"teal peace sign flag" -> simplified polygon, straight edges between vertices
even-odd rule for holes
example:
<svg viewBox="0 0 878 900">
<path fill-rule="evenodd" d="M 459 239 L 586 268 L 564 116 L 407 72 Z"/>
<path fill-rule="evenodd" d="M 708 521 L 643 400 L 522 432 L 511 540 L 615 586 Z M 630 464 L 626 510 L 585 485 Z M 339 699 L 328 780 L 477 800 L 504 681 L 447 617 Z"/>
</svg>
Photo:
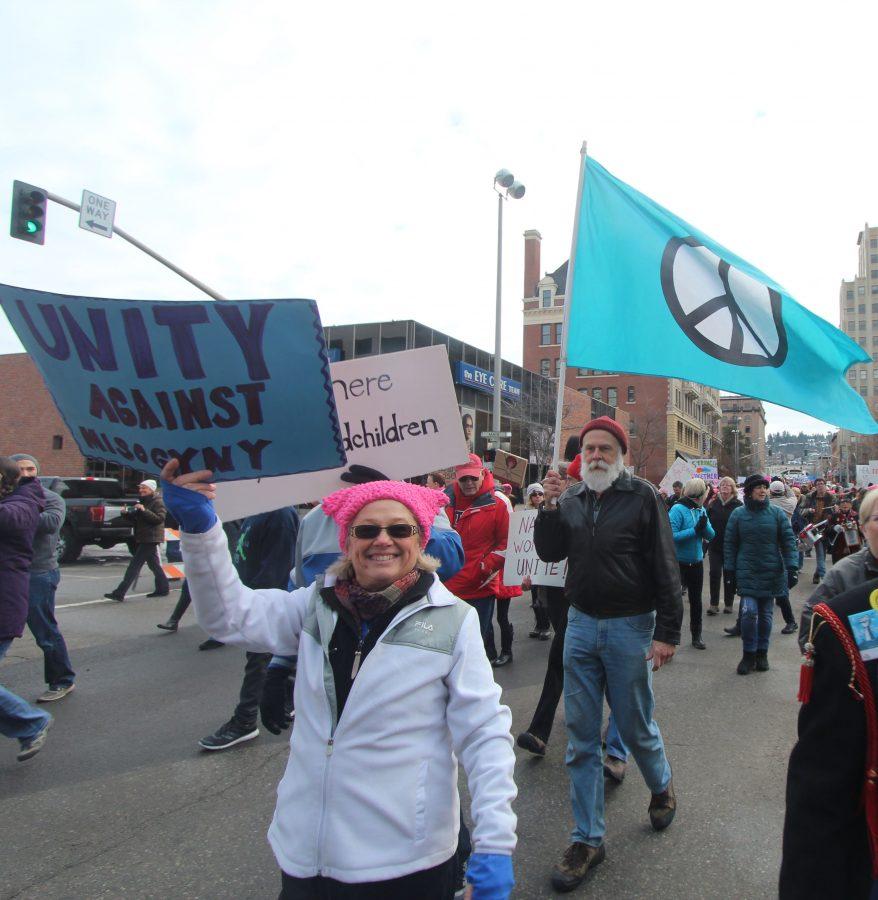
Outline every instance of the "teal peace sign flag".
<svg viewBox="0 0 878 900">
<path fill-rule="evenodd" d="M 872 362 L 866 351 L 838 329 L 800 305 L 775 281 L 694 227 L 609 173 L 595 159 L 587 158 L 574 257 L 567 340 L 567 365 L 621 372 L 683 378 L 775 403 L 860 433 L 877 433 L 878 425 L 860 394 L 848 385 L 844 372 L 854 363 Z"/>
</svg>

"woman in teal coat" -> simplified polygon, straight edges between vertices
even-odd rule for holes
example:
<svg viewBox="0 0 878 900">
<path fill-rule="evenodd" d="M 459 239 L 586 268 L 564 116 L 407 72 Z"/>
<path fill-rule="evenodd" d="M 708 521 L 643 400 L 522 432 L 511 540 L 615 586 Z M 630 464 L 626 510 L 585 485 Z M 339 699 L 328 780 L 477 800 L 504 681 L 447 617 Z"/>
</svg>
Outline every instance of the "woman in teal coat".
<svg viewBox="0 0 878 900">
<path fill-rule="evenodd" d="M 735 576 L 736 592 L 741 596 L 741 624 L 744 652 L 737 669 L 738 674 L 745 675 L 753 671 L 767 671 L 769 667 L 767 654 L 773 621 L 774 597 L 783 595 L 798 582 L 798 559 L 796 540 L 786 514 L 768 501 L 769 481 L 763 475 L 750 475 L 744 483 L 744 506 L 734 510 L 727 524 L 724 543 L 724 567 Z"/>
<path fill-rule="evenodd" d="M 702 637 L 702 603 L 704 543 L 712 540 L 715 534 L 703 505 L 708 493 L 705 481 L 694 477 L 685 484 L 681 500 L 670 509 L 669 513 L 682 584 L 686 587 L 690 611 L 690 630 L 693 648 L 706 649 Z"/>
</svg>

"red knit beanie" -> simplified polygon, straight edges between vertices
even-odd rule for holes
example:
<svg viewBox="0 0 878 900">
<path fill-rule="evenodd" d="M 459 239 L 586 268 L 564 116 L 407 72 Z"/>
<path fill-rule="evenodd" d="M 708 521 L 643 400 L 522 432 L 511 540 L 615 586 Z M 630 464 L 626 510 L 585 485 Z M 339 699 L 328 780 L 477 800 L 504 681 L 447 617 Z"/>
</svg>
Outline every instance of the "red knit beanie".
<svg viewBox="0 0 878 900">
<path fill-rule="evenodd" d="M 595 430 L 603 430 L 613 435 L 619 442 L 623 456 L 628 450 L 628 436 L 618 422 L 605 415 L 589 421 L 580 433 L 580 444 L 584 440 L 584 436 L 590 431 Z"/>
</svg>

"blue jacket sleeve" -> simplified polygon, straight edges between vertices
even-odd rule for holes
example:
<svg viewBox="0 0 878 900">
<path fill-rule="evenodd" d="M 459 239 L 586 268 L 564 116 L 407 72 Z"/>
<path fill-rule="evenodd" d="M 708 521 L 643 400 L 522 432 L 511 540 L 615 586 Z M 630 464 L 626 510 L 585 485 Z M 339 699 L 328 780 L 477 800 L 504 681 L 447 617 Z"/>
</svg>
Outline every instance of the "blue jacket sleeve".
<svg viewBox="0 0 878 900">
<path fill-rule="evenodd" d="M 692 517 L 689 514 L 687 508 L 681 504 L 675 504 L 671 509 L 669 515 L 674 541 L 677 543 L 683 543 L 695 537 L 695 531 L 691 524 Z"/>
<path fill-rule="evenodd" d="M 441 581 L 445 582 L 460 570 L 464 563 L 464 553 L 460 536 L 456 531 L 450 528 L 432 528 L 431 536 L 424 550 L 427 554 L 436 558 L 440 561 L 440 567 L 437 573 Z"/>
</svg>

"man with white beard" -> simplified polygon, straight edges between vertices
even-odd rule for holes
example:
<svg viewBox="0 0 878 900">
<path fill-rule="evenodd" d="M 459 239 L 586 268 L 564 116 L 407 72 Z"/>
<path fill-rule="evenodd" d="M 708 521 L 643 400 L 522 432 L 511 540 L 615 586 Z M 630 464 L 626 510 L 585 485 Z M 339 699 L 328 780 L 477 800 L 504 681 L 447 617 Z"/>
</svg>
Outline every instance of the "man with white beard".
<svg viewBox="0 0 878 900">
<path fill-rule="evenodd" d="M 569 560 L 565 589 L 570 605 L 564 651 L 564 695 L 569 744 L 567 758 L 575 823 L 571 843 L 552 875 L 553 888 L 563 892 L 575 889 L 590 869 L 605 859 L 604 835 L 605 831 L 601 727 L 605 693 L 620 735 L 631 751 L 652 794 L 648 812 L 653 829 L 664 830 L 675 817 L 676 803 L 670 769 L 660 731 L 653 717 L 652 673 L 672 658 L 679 640 L 683 613 L 679 569 L 666 508 L 653 484 L 624 471 L 627 436 L 620 424 L 605 416 L 590 421 L 581 432 L 583 481 L 562 493 L 559 475 L 551 470 L 544 481 L 545 501 L 535 521 L 534 542 L 539 557 L 546 561 Z"/>
</svg>

